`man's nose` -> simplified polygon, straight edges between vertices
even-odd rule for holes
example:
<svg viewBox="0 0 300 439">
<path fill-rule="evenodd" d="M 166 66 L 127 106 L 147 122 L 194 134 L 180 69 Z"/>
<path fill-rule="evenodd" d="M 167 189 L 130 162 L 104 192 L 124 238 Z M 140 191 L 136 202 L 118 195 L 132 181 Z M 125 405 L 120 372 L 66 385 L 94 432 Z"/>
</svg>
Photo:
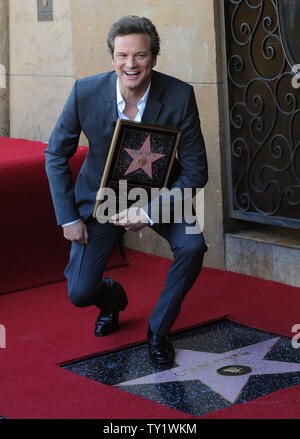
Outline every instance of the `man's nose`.
<svg viewBox="0 0 300 439">
<path fill-rule="evenodd" d="M 136 60 L 134 56 L 128 56 L 126 62 L 126 64 L 128 68 L 132 68 L 136 66 Z"/>
</svg>

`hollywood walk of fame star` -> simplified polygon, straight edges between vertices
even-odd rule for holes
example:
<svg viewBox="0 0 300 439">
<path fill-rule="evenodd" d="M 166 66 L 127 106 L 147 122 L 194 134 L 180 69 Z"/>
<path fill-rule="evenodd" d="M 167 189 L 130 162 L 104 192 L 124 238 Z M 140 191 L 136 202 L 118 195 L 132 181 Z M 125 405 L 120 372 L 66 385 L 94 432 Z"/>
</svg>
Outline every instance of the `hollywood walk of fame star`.
<svg viewBox="0 0 300 439">
<path fill-rule="evenodd" d="M 133 160 L 130 165 L 126 171 L 124 175 L 126 175 L 138 169 L 142 169 L 151 179 L 152 177 L 152 163 L 157 160 L 165 156 L 165 154 L 162 154 L 151 152 L 150 135 L 149 135 L 144 143 L 139 150 L 124 148 L 125 151 L 130 155 Z"/>
<path fill-rule="evenodd" d="M 276 374 L 294 372 L 300 372 L 300 363 L 295 363 L 279 361 L 264 360 L 264 358 L 279 339 L 275 338 L 220 354 L 180 349 L 176 349 L 176 366 L 165 371 L 156 373 L 135 379 L 115 384 L 116 387 L 128 386 L 142 384 L 155 384 L 167 382 L 199 380 L 231 403 L 234 403 L 252 375 Z"/>
</svg>

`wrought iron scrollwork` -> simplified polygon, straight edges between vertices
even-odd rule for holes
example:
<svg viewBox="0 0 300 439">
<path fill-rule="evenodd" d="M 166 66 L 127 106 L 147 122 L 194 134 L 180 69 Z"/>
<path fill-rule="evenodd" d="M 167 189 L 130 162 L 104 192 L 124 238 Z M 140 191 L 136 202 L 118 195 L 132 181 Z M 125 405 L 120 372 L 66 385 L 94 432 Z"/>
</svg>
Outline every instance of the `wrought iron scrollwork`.
<svg viewBox="0 0 300 439">
<path fill-rule="evenodd" d="M 294 73 L 288 63 L 283 47 L 279 25 L 278 3 L 274 0 L 225 0 L 225 11 L 227 22 L 227 58 L 231 147 L 231 164 L 232 216 L 254 221 L 271 223 L 300 228 L 300 89 L 293 88 L 292 81 Z"/>
</svg>

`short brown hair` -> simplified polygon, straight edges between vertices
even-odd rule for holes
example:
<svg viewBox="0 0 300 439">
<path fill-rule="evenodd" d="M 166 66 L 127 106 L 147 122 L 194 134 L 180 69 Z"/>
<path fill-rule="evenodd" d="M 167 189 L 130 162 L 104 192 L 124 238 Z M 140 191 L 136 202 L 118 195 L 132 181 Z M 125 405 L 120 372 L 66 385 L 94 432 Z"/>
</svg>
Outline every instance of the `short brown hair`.
<svg viewBox="0 0 300 439">
<path fill-rule="evenodd" d="M 121 18 L 116 22 L 112 25 L 109 31 L 107 39 L 107 43 L 112 56 L 114 52 L 114 41 L 117 36 L 123 36 L 131 34 L 147 34 L 150 39 L 151 51 L 154 57 L 155 56 L 159 55 L 160 49 L 160 39 L 157 31 L 150 19 L 144 17 L 140 17 L 134 15 L 126 16 Z"/>
</svg>

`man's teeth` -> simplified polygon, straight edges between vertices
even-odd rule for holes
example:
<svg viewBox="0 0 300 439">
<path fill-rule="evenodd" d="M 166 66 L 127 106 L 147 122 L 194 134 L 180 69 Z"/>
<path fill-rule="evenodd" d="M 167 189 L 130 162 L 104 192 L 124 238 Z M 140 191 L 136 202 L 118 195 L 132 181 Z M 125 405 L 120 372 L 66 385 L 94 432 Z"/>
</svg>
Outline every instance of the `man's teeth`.
<svg viewBox="0 0 300 439">
<path fill-rule="evenodd" d="M 124 72 L 129 75 L 134 75 L 138 74 L 138 72 Z"/>
</svg>

